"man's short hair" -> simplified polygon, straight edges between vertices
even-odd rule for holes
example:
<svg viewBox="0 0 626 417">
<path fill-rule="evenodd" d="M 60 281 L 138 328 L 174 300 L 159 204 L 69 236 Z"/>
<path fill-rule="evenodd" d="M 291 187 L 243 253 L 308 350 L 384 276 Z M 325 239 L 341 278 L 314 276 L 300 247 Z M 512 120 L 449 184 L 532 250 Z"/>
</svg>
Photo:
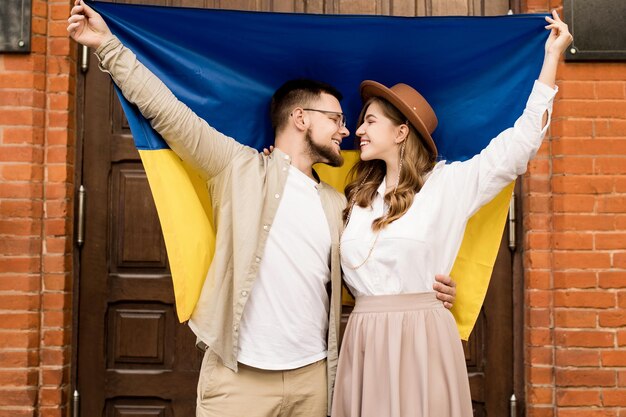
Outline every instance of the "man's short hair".
<svg viewBox="0 0 626 417">
<path fill-rule="evenodd" d="M 270 108 L 270 115 L 273 129 L 275 134 L 279 131 L 287 120 L 292 110 L 296 107 L 304 107 L 309 106 L 311 102 L 320 97 L 323 92 L 332 95 L 340 101 L 343 97 L 337 89 L 328 84 L 318 81 L 307 79 L 295 79 L 286 82 L 280 87 L 276 91 L 272 97 Z"/>
</svg>

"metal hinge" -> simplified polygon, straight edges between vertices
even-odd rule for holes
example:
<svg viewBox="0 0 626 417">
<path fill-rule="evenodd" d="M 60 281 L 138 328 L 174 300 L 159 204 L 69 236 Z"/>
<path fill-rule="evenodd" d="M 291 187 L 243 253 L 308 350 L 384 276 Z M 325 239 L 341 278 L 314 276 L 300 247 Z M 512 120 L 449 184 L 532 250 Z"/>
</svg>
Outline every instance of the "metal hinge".
<svg viewBox="0 0 626 417">
<path fill-rule="evenodd" d="M 77 238 L 76 242 L 79 247 L 82 247 L 84 240 L 84 233 L 85 211 L 85 196 L 86 192 L 85 187 L 81 184 L 78 191 L 78 207 L 77 230 Z M 74 393 L 77 394 L 77 392 Z"/>
<path fill-rule="evenodd" d="M 87 72 L 89 64 L 89 49 L 86 45 L 81 45 L 81 53 L 80 68 L 83 73 Z"/>
<path fill-rule="evenodd" d="M 75 390 L 73 394 L 73 405 L 72 416 L 75 417 L 79 417 L 80 399 L 80 395 L 78 391 L 79 390 Z"/>
<path fill-rule="evenodd" d="M 517 409 L 516 398 L 515 394 L 512 394 L 510 398 L 510 417 L 516 417 L 517 415 Z"/>
<path fill-rule="evenodd" d="M 508 245 L 510 250 L 515 252 L 516 248 L 516 202 L 515 195 L 516 194 L 512 193 L 509 209 L 508 223 L 509 229 L 509 240 Z"/>
</svg>

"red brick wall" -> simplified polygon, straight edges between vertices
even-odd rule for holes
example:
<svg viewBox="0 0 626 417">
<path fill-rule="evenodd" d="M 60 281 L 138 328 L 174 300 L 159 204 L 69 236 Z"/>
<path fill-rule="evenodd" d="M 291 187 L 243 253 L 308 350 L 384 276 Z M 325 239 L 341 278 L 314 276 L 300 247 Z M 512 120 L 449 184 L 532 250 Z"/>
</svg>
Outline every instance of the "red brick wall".
<svg viewBox="0 0 626 417">
<path fill-rule="evenodd" d="M 527 416 L 583 416 L 626 417 L 626 63 L 566 63 L 559 68 L 559 89 L 550 134 L 523 181 L 524 199 L 526 311 L 525 337 L 527 404 Z M 76 81 L 74 51 L 65 31 L 70 1 L 33 0 L 33 29 L 32 54 L 0 54 L 0 417 L 45 416 L 65 416 L 69 410 L 69 367 L 71 351 L 71 265 L 75 151 L 74 108 Z M 522 3 L 524 12 L 543 12 L 560 5 L 560 1 L 530 0 Z"/>
<path fill-rule="evenodd" d="M 70 1 L 51 1 L 33 0 L 31 54 L 0 54 L 0 417 L 43 416 L 65 416 L 69 379 L 71 328 L 71 259 L 72 207 L 74 184 L 74 112 L 75 66 L 70 58 L 70 43 L 65 30 Z"/>
<path fill-rule="evenodd" d="M 550 135 L 523 181 L 524 197 L 526 308 L 526 360 L 527 416 L 596 417 L 626 417 L 626 63 L 562 63 L 558 73 L 559 94 L 556 99 Z M 529 1 L 523 6 L 526 12 L 543 12 L 562 5 L 560 1 Z"/>
</svg>

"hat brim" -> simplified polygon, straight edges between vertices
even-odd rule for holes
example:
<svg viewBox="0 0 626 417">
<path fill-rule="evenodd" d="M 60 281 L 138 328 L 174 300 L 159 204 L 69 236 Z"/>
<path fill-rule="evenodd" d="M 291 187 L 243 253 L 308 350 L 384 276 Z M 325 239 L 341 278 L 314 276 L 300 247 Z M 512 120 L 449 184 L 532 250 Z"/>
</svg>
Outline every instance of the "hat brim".
<svg viewBox="0 0 626 417">
<path fill-rule="evenodd" d="M 380 97 L 386 100 L 396 107 L 409 121 L 419 133 L 428 151 L 431 152 L 433 161 L 437 158 L 438 153 L 437 148 L 431 135 L 424 123 L 414 111 L 395 93 L 389 88 L 375 81 L 369 80 L 364 80 L 360 86 L 360 92 L 363 103 L 372 97 Z"/>
</svg>

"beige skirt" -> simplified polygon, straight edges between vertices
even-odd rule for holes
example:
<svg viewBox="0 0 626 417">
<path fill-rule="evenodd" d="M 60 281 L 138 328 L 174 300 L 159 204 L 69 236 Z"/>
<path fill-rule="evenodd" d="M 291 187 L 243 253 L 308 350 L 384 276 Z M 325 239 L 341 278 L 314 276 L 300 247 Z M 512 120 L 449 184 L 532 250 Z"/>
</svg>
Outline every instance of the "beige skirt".
<svg viewBox="0 0 626 417">
<path fill-rule="evenodd" d="M 341 348 L 332 404 L 332 417 L 472 417 L 472 406 L 464 353 L 453 316 L 432 293 L 358 297 L 348 322 Z"/>
</svg>

